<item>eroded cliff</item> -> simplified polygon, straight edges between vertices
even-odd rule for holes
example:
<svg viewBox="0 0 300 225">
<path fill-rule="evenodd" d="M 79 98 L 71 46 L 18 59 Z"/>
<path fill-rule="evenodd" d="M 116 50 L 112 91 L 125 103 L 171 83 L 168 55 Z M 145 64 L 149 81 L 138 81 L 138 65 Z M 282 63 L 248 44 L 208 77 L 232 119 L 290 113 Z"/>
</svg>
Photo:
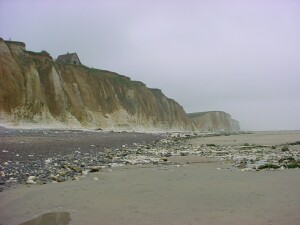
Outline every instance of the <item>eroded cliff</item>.
<svg viewBox="0 0 300 225">
<path fill-rule="evenodd" d="M 50 127 L 93 128 L 131 130 L 189 131 L 193 130 L 206 131 L 239 131 L 239 122 L 232 119 L 229 114 L 222 112 L 211 112 L 186 114 L 183 108 L 175 101 L 166 97 L 159 89 L 151 89 L 141 82 L 131 81 L 128 77 L 108 71 L 89 68 L 85 66 L 56 63 L 48 53 L 44 51 L 39 53 L 27 51 L 24 43 L 20 42 L 5 41 L 0 38 L 0 123 L 10 125 L 36 125 L 40 127 Z"/>
<path fill-rule="evenodd" d="M 38 53 L 26 51 L 24 43 L 0 40 L 0 122 L 17 125 L 28 124 L 37 124 L 42 127 L 49 126 L 83 127 L 109 129 L 160 130 L 191 130 L 193 126 L 182 107 L 175 101 L 166 97 L 160 90 L 147 88 L 145 84 L 136 81 L 132 81 L 127 77 L 108 71 L 93 69 L 84 66 L 61 64 L 57 64 L 47 52 Z"/>
<path fill-rule="evenodd" d="M 194 126 L 196 130 L 207 131 L 219 131 L 232 132 L 236 132 L 240 131 L 239 121 L 232 119 L 230 114 L 220 111 L 208 111 L 210 112 L 205 112 L 193 113 L 187 114 L 192 121 Z"/>
</svg>

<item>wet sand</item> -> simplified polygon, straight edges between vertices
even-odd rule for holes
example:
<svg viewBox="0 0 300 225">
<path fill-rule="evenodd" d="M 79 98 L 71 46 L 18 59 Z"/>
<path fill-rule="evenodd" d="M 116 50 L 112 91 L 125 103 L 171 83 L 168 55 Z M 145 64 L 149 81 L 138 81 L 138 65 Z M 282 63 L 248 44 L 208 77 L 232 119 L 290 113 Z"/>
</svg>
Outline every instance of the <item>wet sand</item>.
<svg viewBox="0 0 300 225">
<path fill-rule="evenodd" d="M 244 172 L 239 170 L 233 171 L 227 169 L 228 165 L 201 157 L 191 156 L 181 157 L 169 157 L 170 161 L 177 162 L 182 165 L 158 165 L 130 166 L 114 168 L 107 168 L 100 172 L 90 174 L 83 180 L 49 184 L 45 185 L 21 186 L 0 193 L 0 224 L 4 225 L 21 224 L 44 214 L 57 212 L 66 213 L 71 217 L 70 225 L 88 224 L 123 225 L 184 225 L 188 224 L 199 225 L 230 225 L 234 224 L 249 225 L 278 225 L 287 224 L 294 225 L 299 224 L 300 218 L 300 169 L 273 170 Z M 259 141 L 259 144 L 272 144 L 279 139 L 276 134 L 265 133 L 257 136 L 252 136 L 248 134 L 225 137 L 215 137 L 215 142 L 211 138 L 209 143 L 220 143 L 221 139 L 228 144 L 227 138 L 233 138 L 232 143 Z M 299 135 L 292 138 L 288 135 L 280 136 L 281 142 L 299 141 Z M 196 144 L 203 141 L 203 137 L 190 140 Z M 30 225 L 39 223 L 25 223 Z M 254 137 L 250 141 L 249 137 Z"/>
<path fill-rule="evenodd" d="M 230 171 L 225 169 L 226 165 L 217 163 L 195 163 L 178 167 L 174 166 L 163 166 L 125 167 L 92 174 L 84 180 L 39 186 L 34 186 L 27 188 L 21 187 L 0 193 L 0 216 L 1 224 L 21 224 L 21 223 L 49 212 L 70 212 L 71 224 L 97 224 L 114 225 L 119 224 L 142 225 L 159 224 L 163 225 L 202 224 L 250 224 L 270 224 L 274 225 L 291 224 L 299 224 L 300 218 L 300 195 L 299 191 L 300 179 L 300 170 L 267 171 L 251 172 Z M 94 176 L 100 180 L 93 180 Z"/>
</svg>

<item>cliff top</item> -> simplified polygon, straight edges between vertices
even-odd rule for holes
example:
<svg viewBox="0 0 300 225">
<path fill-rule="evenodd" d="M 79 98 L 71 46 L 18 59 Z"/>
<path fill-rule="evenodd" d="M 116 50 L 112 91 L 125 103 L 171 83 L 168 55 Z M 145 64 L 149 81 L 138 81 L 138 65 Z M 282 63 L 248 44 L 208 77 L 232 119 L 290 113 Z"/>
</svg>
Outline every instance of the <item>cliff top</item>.
<svg viewBox="0 0 300 225">
<path fill-rule="evenodd" d="M 225 113 L 227 112 L 219 111 L 207 111 L 203 112 L 199 112 L 189 113 L 186 114 L 190 117 L 195 117 L 202 116 L 208 113 L 217 113 L 215 112 L 221 113 Z"/>
<path fill-rule="evenodd" d="M 19 45 L 25 47 L 26 46 L 24 42 L 15 41 L 5 40 L 4 40 L 6 44 L 14 44 Z M 3 40 L 2 37 L 1 39 Z"/>
</svg>

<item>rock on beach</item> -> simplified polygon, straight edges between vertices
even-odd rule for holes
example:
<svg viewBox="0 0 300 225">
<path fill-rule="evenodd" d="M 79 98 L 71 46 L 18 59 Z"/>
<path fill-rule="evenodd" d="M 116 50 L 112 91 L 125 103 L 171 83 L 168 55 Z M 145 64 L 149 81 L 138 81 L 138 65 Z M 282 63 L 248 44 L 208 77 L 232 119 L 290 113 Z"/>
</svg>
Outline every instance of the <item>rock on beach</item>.
<svg viewBox="0 0 300 225">
<path fill-rule="evenodd" d="M 152 140 L 146 143 L 141 139 L 141 143 L 137 143 L 136 140 L 131 144 L 120 143 L 119 148 L 114 147 L 110 148 L 99 148 L 97 143 L 88 152 L 79 145 L 72 152 L 68 152 L 57 151 L 56 154 L 41 156 L 41 158 L 36 158 L 28 160 L 20 160 L 21 152 L 19 152 L 19 157 L 10 158 L 11 160 L 0 160 L 0 182 L 4 183 L 4 186 L 10 186 L 16 183 L 25 184 L 44 184 L 48 182 L 63 182 L 67 180 L 76 180 L 81 179 L 89 173 L 101 172 L 102 168 L 118 167 L 126 165 L 144 165 L 148 164 L 159 165 L 172 165 L 181 163 L 169 160 L 169 157 L 200 157 L 212 160 L 217 160 L 227 164 L 230 170 L 252 171 L 281 169 L 300 168 L 300 147 L 296 139 L 295 142 L 266 145 L 251 143 L 252 144 L 245 143 L 230 145 L 225 145 L 214 143 L 200 143 L 207 137 L 221 137 L 222 133 L 198 133 L 178 134 L 171 133 L 169 134 L 160 134 L 156 140 Z M 85 139 L 89 139 L 89 135 L 83 132 Z M 234 138 L 245 137 L 241 134 Z M 77 131 L 74 135 L 77 137 L 79 135 Z M 60 134 L 53 133 L 55 137 Z M 97 141 L 92 138 L 94 144 Z M 40 154 L 35 152 L 35 156 Z M 13 156 L 17 155 L 14 152 Z M 50 131 L 46 133 L 49 135 Z M 136 134 L 130 134 L 135 136 Z"/>
</svg>

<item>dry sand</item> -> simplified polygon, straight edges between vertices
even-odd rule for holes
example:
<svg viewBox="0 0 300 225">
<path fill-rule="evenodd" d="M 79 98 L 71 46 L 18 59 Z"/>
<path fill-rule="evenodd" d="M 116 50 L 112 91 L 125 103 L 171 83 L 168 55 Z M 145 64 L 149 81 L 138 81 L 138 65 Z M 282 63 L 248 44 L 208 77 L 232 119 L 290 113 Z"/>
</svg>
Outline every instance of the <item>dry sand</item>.
<svg viewBox="0 0 300 225">
<path fill-rule="evenodd" d="M 226 169 L 228 165 L 207 160 L 200 157 L 194 157 L 170 158 L 176 161 L 180 160 L 181 166 L 136 166 L 107 169 L 101 172 L 90 174 L 84 180 L 67 182 L 40 186 L 20 187 L 0 193 L 0 225 L 19 224 L 49 212 L 69 212 L 71 220 L 70 225 L 88 224 L 123 225 L 184 225 L 188 224 L 201 225 L 233 225 L 237 224 L 242 225 L 265 225 L 300 224 L 300 169 L 251 172 L 231 171 Z M 234 140 L 245 142 L 245 135 L 237 135 Z M 257 136 L 264 140 L 263 135 L 268 139 L 269 133 Z M 36 225 L 39 223 L 27 223 Z"/>
<path fill-rule="evenodd" d="M 248 134 L 224 136 L 219 136 L 199 138 L 193 139 L 189 141 L 189 143 L 198 145 L 201 144 L 207 144 L 228 145 L 241 145 L 246 143 L 250 144 L 263 145 L 277 145 L 295 142 L 296 141 L 300 141 L 300 131 L 274 131 L 270 132 L 264 131 L 260 131 L 262 132 L 253 132 Z"/>
</svg>

